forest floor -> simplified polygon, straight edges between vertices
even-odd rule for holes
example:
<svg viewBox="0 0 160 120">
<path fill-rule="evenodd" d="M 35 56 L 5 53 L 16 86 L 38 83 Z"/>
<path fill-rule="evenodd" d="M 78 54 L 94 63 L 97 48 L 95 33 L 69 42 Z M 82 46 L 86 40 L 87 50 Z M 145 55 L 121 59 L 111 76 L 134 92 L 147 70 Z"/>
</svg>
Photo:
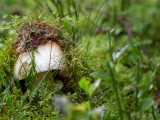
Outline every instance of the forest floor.
<svg viewBox="0 0 160 120">
<path fill-rule="evenodd" d="M 17 120 L 28 119 L 43 120 L 41 119 L 58 120 L 62 119 L 67 120 L 152 120 L 159 120 L 160 116 L 158 108 L 160 101 L 159 91 L 160 89 L 160 74 L 159 70 L 160 66 L 160 51 L 159 47 L 160 41 L 159 42 L 160 36 L 159 32 L 160 28 L 160 4 L 159 0 L 88 0 L 74 1 L 76 0 L 64 0 L 60 1 L 56 0 L 37 1 L 29 0 L 18 1 L 14 0 L 0 0 L 0 7 L 1 8 L 0 15 L 0 120 L 16 119 Z M 60 83 L 53 77 L 45 75 L 37 85 L 32 85 L 34 78 L 29 76 L 27 80 L 28 90 L 24 95 L 20 90 L 20 86 L 14 76 L 14 66 L 16 59 L 16 55 L 14 51 L 13 43 L 15 43 L 17 36 L 17 30 L 26 23 L 31 23 L 36 21 L 41 21 L 56 27 L 61 31 L 61 36 L 72 43 L 66 53 L 67 61 L 68 73 L 71 78 L 67 83 L 69 88 L 73 88 L 65 91 L 61 88 Z"/>
</svg>

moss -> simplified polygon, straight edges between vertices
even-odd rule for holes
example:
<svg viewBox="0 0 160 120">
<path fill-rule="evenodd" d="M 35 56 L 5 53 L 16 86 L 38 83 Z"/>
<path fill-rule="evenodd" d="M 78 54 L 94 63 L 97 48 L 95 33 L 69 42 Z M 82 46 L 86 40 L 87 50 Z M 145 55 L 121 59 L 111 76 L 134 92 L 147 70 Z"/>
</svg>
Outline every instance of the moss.
<svg viewBox="0 0 160 120">
<path fill-rule="evenodd" d="M 38 21 L 34 22 L 28 23 L 23 24 L 19 30 L 18 31 L 18 35 L 17 40 L 15 44 L 15 45 L 17 52 L 21 52 L 32 51 L 30 50 L 35 49 L 40 45 L 45 44 L 49 41 L 53 41 L 60 45 L 63 49 L 65 46 L 65 45 L 63 41 L 64 41 L 62 37 L 59 34 L 60 31 L 57 28 L 50 25 L 44 22 Z"/>
</svg>

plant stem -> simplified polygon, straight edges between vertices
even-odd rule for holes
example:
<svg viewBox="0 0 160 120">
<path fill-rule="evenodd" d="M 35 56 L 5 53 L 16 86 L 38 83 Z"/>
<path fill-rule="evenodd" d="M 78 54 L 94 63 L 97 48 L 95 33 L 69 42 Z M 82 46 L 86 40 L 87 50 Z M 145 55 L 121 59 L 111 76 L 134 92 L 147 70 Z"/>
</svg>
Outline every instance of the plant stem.
<svg viewBox="0 0 160 120">
<path fill-rule="evenodd" d="M 155 110 L 153 105 L 152 107 L 152 115 L 154 120 L 157 120 L 157 118 L 155 114 Z"/>
<path fill-rule="evenodd" d="M 76 3 L 74 0 L 72 0 L 72 8 L 73 6 L 75 16 L 78 21 L 79 15 Z"/>
<path fill-rule="evenodd" d="M 113 51 L 112 53 L 111 41 L 112 43 L 111 38 L 111 34 L 110 33 L 108 34 L 109 38 L 109 49 L 111 60 L 111 62 L 108 62 L 108 67 L 111 75 L 112 81 L 112 86 L 116 96 L 118 108 L 119 108 L 119 112 L 120 120 L 121 120 L 125 119 L 123 117 L 123 113 L 121 101 L 119 94 L 120 95 L 118 88 L 118 83 L 115 77 L 115 67 L 113 61 L 112 55 Z"/>
<path fill-rule="evenodd" d="M 135 102 L 136 100 L 135 106 L 136 110 L 138 107 L 138 101 L 139 103 L 138 96 L 139 90 L 138 89 L 138 85 L 140 78 L 140 63 L 138 62 L 136 69 L 137 73 L 136 71 L 136 93 Z"/>
<path fill-rule="evenodd" d="M 108 65 L 112 79 L 112 86 L 116 96 L 118 108 L 119 108 L 119 112 L 120 120 L 123 120 L 123 113 L 122 106 L 120 98 L 119 94 L 120 95 L 118 88 L 118 83 L 115 77 L 114 70 L 115 69 L 111 66 L 110 62 Z"/>
<path fill-rule="evenodd" d="M 62 18 L 64 17 L 64 11 L 62 2 L 59 0 L 51 0 L 52 4 L 56 7 L 59 17 Z"/>
</svg>

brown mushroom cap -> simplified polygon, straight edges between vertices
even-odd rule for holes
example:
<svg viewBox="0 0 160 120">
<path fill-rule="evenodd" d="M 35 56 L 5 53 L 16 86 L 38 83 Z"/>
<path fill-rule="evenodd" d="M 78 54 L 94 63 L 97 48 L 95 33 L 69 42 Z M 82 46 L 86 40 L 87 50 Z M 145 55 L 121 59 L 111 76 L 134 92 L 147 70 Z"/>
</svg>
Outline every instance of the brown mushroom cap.
<svg viewBox="0 0 160 120">
<path fill-rule="evenodd" d="M 30 51 L 37 48 L 40 45 L 45 44 L 49 41 L 51 41 L 55 42 L 62 47 L 63 49 L 64 45 L 62 38 L 59 34 L 59 30 L 52 26 L 51 26 L 44 22 L 42 22 L 36 21 L 38 22 L 28 23 L 24 24 L 18 32 L 18 35 L 17 40 L 15 44 L 16 52 L 18 53 L 22 53 L 28 51 Z"/>
</svg>

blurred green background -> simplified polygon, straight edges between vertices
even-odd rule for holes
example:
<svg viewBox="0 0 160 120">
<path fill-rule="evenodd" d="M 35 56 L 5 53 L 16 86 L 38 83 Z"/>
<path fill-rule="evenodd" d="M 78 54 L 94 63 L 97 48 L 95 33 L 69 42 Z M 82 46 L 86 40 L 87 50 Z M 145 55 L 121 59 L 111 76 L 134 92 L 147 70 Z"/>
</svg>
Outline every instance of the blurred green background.
<svg viewBox="0 0 160 120">
<path fill-rule="evenodd" d="M 46 119 L 53 120 L 51 119 L 59 120 L 63 118 L 65 120 L 148 120 L 159 120 L 160 116 L 158 108 L 160 104 L 159 100 L 160 82 L 160 46 L 160 0 L 0 0 L 0 119 L 4 120 L 11 119 L 15 119 L 19 120 L 24 119 L 32 119 L 39 120 Z M 41 83 L 37 89 L 30 87 L 28 94 L 23 96 L 19 89 L 14 83 L 13 70 L 15 59 L 12 46 L 16 39 L 17 35 L 17 31 L 24 23 L 29 22 L 36 21 L 38 20 L 43 21 L 57 26 L 62 30 L 63 36 L 72 41 L 75 45 L 69 54 L 71 57 L 71 74 L 74 76 L 72 80 L 79 80 L 74 92 L 75 93 L 64 93 L 57 89 L 56 85 L 53 81 L 51 82 L 47 79 Z M 58 94 L 63 95 L 72 102 L 71 108 L 66 109 L 70 112 L 66 116 L 61 114 L 53 107 L 52 102 L 53 97 Z M 107 109 L 104 115 L 102 115 L 102 110 L 98 113 L 94 114 L 94 110 L 102 105 Z M 100 79 L 101 83 L 96 85 Z"/>
</svg>

